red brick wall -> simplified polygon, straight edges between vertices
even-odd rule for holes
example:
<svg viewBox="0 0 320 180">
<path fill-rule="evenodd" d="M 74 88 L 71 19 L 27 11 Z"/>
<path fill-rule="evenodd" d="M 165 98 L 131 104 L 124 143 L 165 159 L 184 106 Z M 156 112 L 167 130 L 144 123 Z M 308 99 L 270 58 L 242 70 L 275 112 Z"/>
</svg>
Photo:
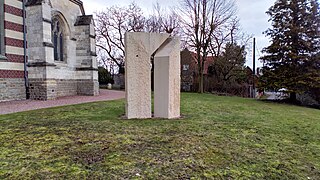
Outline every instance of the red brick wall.
<svg viewBox="0 0 320 180">
<path fill-rule="evenodd" d="M 26 98 L 26 90 L 24 86 L 25 81 L 24 80 L 24 70 L 12 70 L 9 65 L 13 63 L 23 66 L 24 61 L 24 57 L 23 53 L 19 53 L 15 52 L 18 54 L 13 53 L 13 54 L 4 53 L 8 60 L 1 60 L 1 63 L 9 69 L 4 70 L 3 66 L 0 72 L 0 84 L 2 85 L 0 91 L 1 96 L 0 97 L 0 101 L 5 100 L 18 100 Z M 4 29 L 12 31 L 17 32 L 19 37 L 7 37 L 9 36 L 4 37 L 4 43 L 7 47 L 9 49 L 13 47 L 24 48 L 24 41 L 21 39 L 23 31 L 23 25 L 15 22 L 11 22 L 10 18 L 6 18 L 4 25 Z M 20 8 L 13 7 L 7 4 L 6 2 L 19 1 L 21 2 L 23 0 L 5 0 L 4 9 L 5 14 L 11 14 L 17 16 L 23 17 L 23 13 L 22 7 Z M 9 52 L 9 50 L 6 51 Z"/>
<path fill-rule="evenodd" d="M 5 37 L 5 44 L 10 46 L 19 47 L 24 47 L 24 41 L 23 40 L 15 39 L 7 37 Z"/>
<path fill-rule="evenodd" d="M 0 71 L 0 78 L 23 78 L 23 71 L 15 71 L 8 69 L 9 70 L 4 70 Z M 18 38 L 10 37 L 5 37 L 4 41 L 5 45 L 14 47 L 18 47 L 23 48 L 24 46 L 24 41 Z M 13 7 L 7 4 L 4 4 L 4 12 L 17 16 L 23 17 L 23 12 L 22 7 L 20 8 Z M 8 21 L 4 21 L 4 27 L 5 29 L 18 32 L 23 33 L 23 25 Z M 23 55 L 11 54 L 6 53 L 5 56 L 8 58 L 7 62 L 22 63 L 24 63 L 24 57 Z M 23 1 L 21 0 L 20 0 L 18 1 Z"/>
<path fill-rule="evenodd" d="M 10 6 L 5 4 L 4 7 L 4 12 L 6 12 L 17 16 L 21 16 L 22 18 L 23 14 L 23 10 L 15 7 Z"/>
<path fill-rule="evenodd" d="M 24 56 L 20 55 L 8 54 L 6 54 L 6 56 L 9 60 L 9 62 L 25 63 L 24 62 Z"/>
<path fill-rule="evenodd" d="M 0 78 L 24 78 L 24 71 L 7 70 L 6 70 L 0 70 Z"/>
<path fill-rule="evenodd" d="M 14 23 L 13 22 L 5 21 L 4 24 L 5 29 L 11 30 L 19 32 L 23 32 L 23 25 Z"/>
</svg>

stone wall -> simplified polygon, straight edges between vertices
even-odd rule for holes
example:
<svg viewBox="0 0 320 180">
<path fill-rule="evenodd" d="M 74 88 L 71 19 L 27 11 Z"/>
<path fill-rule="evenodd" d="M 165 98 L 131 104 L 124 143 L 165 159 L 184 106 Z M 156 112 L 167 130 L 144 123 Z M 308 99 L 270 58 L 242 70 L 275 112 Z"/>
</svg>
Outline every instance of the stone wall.
<svg viewBox="0 0 320 180">
<path fill-rule="evenodd" d="M 3 101 L 17 100 L 21 100 L 26 98 L 26 93 L 25 89 L 24 80 L 23 78 L 0 78 L 0 102 Z"/>
<path fill-rule="evenodd" d="M 99 83 L 98 81 L 86 80 L 78 80 L 78 94 L 81 95 L 87 95 L 94 96 L 99 94 Z"/>
<path fill-rule="evenodd" d="M 47 80 L 41 79 L 31 79 L 29 80 L 30 92 L 30 98 L 36 100 L 48 100 L 55 99 L 58 97 L 70 96 L 77 95 L 88 95 L 92 96 L 100 94 L 99 93 L 99 85 L 98 81 L 95 81 L 83 79 L 45 79 Z"/>
<path fill-rule="evenodd" d="M 95 40 L 94 25 L 92 16 L 85 15 L 82 1 L 78 0 L 38 0 L 34 1 L 27 1 L 26 6 L 26 17 L 27 37 L 28 47 L 27 51 L 28 59 L 28 78 L 30 89 L 30 99 L 42 100 L 56 99 L 57 97 L 75 95 L 79 94 L 84 95 L 97 95 L 99 92 L 95 46 Z M 21 0 L 0 0 L 2 3 L 0 7 L 0 12 L 6 16 L 1 16 L 0 19 L 4 17 L 5 23 L 0 23 L 1 37 L 0 41 L 1 45 L 0 58 L 0 101 L 20 99 L 25 99 L 24 72 L 23 15 Z M 64 40 L 64 52 L 65 56 L 62 61 L 58 61 L 54 60 L 54 48 L 51 25 L 52 20 L 57 17 L 62 21 Z"/>
<path fill-rule="evenodd" d="M 55 81 L 57 82 L 56 95 L 58 97 L 68 96 L 77 95 L 85 95 L 94 96 L 99 94 L 99 86 L 98 81 L 94 81 L 85 79 L 60 79 Z"/>
<path fill-rule="evenodd" d="M 43 79 L 29 79 L 29 85 L 30 99 L 37 100 L 48 100 L 55 99 L 56 97 L 56 82 L 55 80 Z"/>
<path fill-rule="evenodd" d="M 75 80 L 64 79 L 55 80 L 57 81 L 57 97 L 68 96 L 77 95 L 77 81 Z"/>
<path fill-rule="evenodd" d="M 95 39 L 93 17 L 85 15 L 83 9 L 81 1 L 61 0 L 53 0 L 49 1 L 43 1 L 40 5 L 31 1 L 27 5 L 27 21 L 28 34 L 27 34 L 29 58 L 28 69 L 31 99 L 46 100 L 64 96 L 79 95 L 98 95 L 99 91 L 97 67 L 95 48 Z M 64 54 L 63 61 L 54 60 L 54 46 L 51 34 L 52 34 L 51 24 L 53 19 L 58 19 L 63 30 Z M 36 34 L 37 38 L 33 38 Z"/>
</svg>

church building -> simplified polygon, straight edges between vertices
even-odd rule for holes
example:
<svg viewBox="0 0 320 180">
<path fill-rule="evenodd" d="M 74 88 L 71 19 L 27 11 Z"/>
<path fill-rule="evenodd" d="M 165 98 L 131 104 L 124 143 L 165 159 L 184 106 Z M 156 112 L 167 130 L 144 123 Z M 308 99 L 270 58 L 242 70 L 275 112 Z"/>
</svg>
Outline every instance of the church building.
<svg viewBox="0 0 320 180">
<path fill-rule="evenodd" d="M 85 15 L 82 1 L 76 0 L 0 0 L 0 101 L 21 100 L 25 99 L 42 100 L 56 99 L 58 97 L 74 95 L 88 95 L 93 96 L 99 94 L 99 89 L 95 42 L 94 24 L 92 15 Z"/>
</svg>

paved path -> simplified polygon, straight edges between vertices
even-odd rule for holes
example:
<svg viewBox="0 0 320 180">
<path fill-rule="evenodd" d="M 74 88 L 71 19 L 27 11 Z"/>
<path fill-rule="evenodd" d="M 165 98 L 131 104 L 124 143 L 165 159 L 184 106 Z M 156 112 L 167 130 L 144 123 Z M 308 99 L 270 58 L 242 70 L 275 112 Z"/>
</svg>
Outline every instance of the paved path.
<svg viewBox="0 0 320 180">
<path fill-rule="evenodd" d="M 274 92 L 265 92 L 266 95 L 268 95 L 267 100 L 276 100 L 277 98 L 277 94 Z"/>
<path fill-rule="evenodd" d="M 268 96 L 267 100 L 281 100 L 285 98 L 284 94 L 280 92 L 265 92 L 266 96 L 267 94 Z"/>
<path fill-rule="evenodd" d="M 57 100 L 39 101 L 30 100 L 14 101 L 4 102 L 0 102 L 0 114 L 6 114 L 24 111 L 39 109 L 53 107 L 68 105 L 85 103 L 90 102 L 104 101 L 120 99 L 125 98 L 125 92 L 121 91 L 108 90 L 100 89 L 100 95 L 98 96 L 71 96 L 58 98 Z"/>
</svg>

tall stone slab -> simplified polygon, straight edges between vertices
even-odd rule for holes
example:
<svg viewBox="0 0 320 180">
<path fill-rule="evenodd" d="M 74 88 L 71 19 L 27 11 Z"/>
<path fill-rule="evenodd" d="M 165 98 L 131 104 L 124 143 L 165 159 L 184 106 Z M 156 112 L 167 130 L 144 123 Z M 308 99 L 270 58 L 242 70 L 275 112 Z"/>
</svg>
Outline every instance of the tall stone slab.
<svg viewBox="0 0 320 180">
<path fill-rule="evenodd" d="M 180 117 L 180 40 L 176 38 L 171 38 L 167 44 L 159 49 L 155 55 L 154 60 L 154 117 L 171 119 Z"/>
<path fill-rule="evenodd" d="M 164 34 L 137 32 L 127 33 L 125 37 L 126 51 L 125 76 L 126 100 L 126 116 L 128 119 L 132 119 L 136 118 L 140 119 L 152 117 L 151 108 L 151 55 L 164 43 L 169 36 L 169 34 Z"/>
<path fill-rule="evenodd" d="M 155 99 L 155 117 L 172 119 L 180 117 L 180 40 L 177 38 L 172 38 L 169 34 L 149 33 L 138 33 L 127 33 L 125 41 L 126 47 L 126 62 L 125 66 L 126 70 L 125 72 L 126 78 L 125 77 L 126 97 L 126 117 L 129 119 L 139 118 L 137 119 L 152 118 L 151 101 L 151 60 L 154 60 L 154 76 L 155 87 L 154 91 Z"/>
</svg>

